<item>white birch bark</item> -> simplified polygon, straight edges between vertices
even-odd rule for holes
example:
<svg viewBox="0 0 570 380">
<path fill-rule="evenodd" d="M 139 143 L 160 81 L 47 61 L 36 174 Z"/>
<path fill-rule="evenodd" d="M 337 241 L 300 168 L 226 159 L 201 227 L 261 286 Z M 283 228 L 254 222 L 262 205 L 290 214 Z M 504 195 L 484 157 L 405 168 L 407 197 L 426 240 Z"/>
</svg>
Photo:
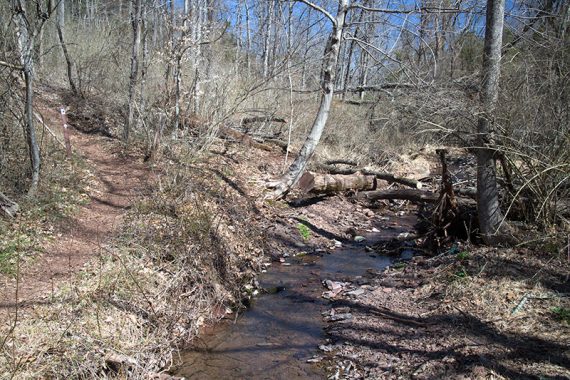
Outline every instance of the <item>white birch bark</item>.
<svg viewBox="0 0 570 380">
<path fill-rule="evenodd" d="M 310 132 L 305 141 L 297 157 L 286 172 L 279 181 L 268 185 L 275 189 L 268 197 L 278 199 L 286 195 L 290 190 L 298 181 L 304 172 L 308 162 L 313 155 L 318 144 L 327 121 L 333 98 L 336 69 L 339 53 L 340 44 L 346 15 L 349 5 L 349 0 L 339 0 L 337 15 L 332 21 L 332 30 L 323 55 L 323 69 L 321 73 L 321 80 L 322 92 L 320 105 Z M 308 1 L 302 1 L 312 6 Z"/>
<path fill-rule="evenodd" d="M 26 15 L 26 10 L 23 4 L 22 0 L 11 0 L 12 18 L 17 29 L 18 43 L 18 51 L 21 65 L 23 69 L 25 80 L 25 127 L 26 137 L 32 172 L 31 177 L 31 182 L 28 193 L 31 197 L 36 194 L 39 183 L 40 169 L 41 160 L 35 132 L 33 110 L 33 82 L 34 72 L 32 52 L 33 46 L 33 33 L 28 29 L 29 25 Z"/>
</svg>

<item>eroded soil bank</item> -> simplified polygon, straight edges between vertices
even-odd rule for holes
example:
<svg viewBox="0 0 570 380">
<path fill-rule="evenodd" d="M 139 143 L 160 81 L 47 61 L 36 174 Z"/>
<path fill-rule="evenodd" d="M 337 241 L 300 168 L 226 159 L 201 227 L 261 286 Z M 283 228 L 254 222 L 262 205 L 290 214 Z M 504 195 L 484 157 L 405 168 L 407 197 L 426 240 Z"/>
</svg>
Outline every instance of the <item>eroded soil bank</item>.
<svg viewBox="0 0 570 380">
<path fill-rule="evenodd" d="M 331 312 L 331 301 L 343 293 L 356 298 L 375 289 L 369 279 L 391 264 L 393 259 L 373 253 L 371 246 L 412 230 L 415 218 L 407 216 L 378 217 L 369 209 L 360 225 L 345 227 L 354 234 L 330 233 L 333 238 L 327 242 L 323 235 L 327 224 L 306 208 L 303 220 L 293 215 L 298 214 L 293 207 L 281 226 L 275 228 L 280 236 L 287 234 L 291 241 L 279 243 L 281 250 L 273 263 L 265 263 L 266 272 L 259 276 L 260 295 L 253 298 L 247 310 L 208 331 L 195 341 L 192 347 L 181 354 L 181 365 L 175 374 L 191 379 L 247 378 L 252 379 L 321 379 L 326 377 L 326 370 L 322 363 L 326 356 L 317 347 L 327 350 L 325 328 L 330 321 L 348 320 L 352 318 L 351 312 Z M 320 214 L 320 218 L 330 216 L 333 205 L 343 201 L 328 198 L 318 207 L 329 211 Z"/>
</svg>

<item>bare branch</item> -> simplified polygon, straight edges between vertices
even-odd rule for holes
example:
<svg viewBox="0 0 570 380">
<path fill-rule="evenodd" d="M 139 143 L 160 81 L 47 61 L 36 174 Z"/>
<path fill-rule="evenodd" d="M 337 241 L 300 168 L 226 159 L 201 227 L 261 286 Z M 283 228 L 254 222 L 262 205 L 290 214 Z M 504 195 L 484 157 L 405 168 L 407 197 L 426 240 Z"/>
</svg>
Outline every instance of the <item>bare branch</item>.
<svg viewBox="0 0 570 380">
<path fill-rule="evenodd" d="M 471 11 L 461 9 L 453 8 L 426 7 L 422 7 L 411 9 L 396 9 L 378 8 L 370 7 L 360 4 L 352 4 L 349 9 L 359 9 L 370 12 L 390 14 L 405 14 L 428 13 L 439 13 L 437 14 L 446 13 L 468 13 Z"/>
<path fill-rule="evenodd" d="M 3 61 L 0 61 L 0 66 L 2 66 L 10 68 L 14 70 L 24 71 L 23 70 L 23 66 L 11 64 L 7 62 Z"/>
<path fill-rule="evenodd" d="M 336 19 L 328 12 L 323 8 L 317 5 L 306 0 L 295 0 L 295 1 L 303 3 L 320 12 L 324 15 L 334 24 L 336 24 Z"/>
</svg>

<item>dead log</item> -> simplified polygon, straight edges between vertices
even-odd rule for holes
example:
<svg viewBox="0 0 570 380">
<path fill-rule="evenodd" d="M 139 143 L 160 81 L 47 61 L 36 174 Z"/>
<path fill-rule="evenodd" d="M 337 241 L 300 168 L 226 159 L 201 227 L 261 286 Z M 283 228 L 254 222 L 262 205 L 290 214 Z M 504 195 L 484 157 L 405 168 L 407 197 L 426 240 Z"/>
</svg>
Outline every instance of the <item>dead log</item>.
<svg viewBox="0 0 570 380">
<path fill-rule="evenodd" d="M 389 183 L 396 183 L 400 184 L 417 189 L 421 189 L 423 186 L 421 182 L 413 179 L 398 177 L 390 173 L 379 172 L 367 169 L 360 168 L 339 168 L 332 165 L 322 164 L 318 166 L 318 169 L 325 171 L 331 174 L 351 175 L 360 172 L 365 175 L 372 175 L 379 179 L 387 181 Z"/>
<path fill-rule="evenodd" d="M 335 93 L 340 93 L 344 91 L 347 92 L 368 92 L 383 91 L 389 89 L 393 89 L 416 88 L 420 88 L 419 86 L 411 83 L 384 83 L 386 84 L 371 86 L 359 86 L 335 91 Z"/>
<path fill-rule="evenodd" d="M 283 152 L 286 152 L 289 146 L 287 142 L 277 139 L 272 138 L 262 139 L 263 142 L 275 145 L 282 149 Z"/>
<path fill-rule="evenodd" d="M 354 199 L 371 201 L 384 200 L 406 200 L 418 203 L 437 203 L 440 199 L 440 194 L 433 192 L 414 189 L 396 189 L 392 190 L 380 190 L 361 192 L 355 195 Z M 475 207 L 476 202 L 469 198 L 455 197 L 459 207 Z"/>
<path fill-rule="evenodd" d="M 349 104 L 358 106 L 367 105 L 373 105 L 377 103 L 378 102 L 372 101 L 361 101 L 353 100 L 347 99 L 349 100 L 342 100 L 341 98 L 341 101 L 346 103 Z"/>
<path fill-rule="evenodd" d="M 375 176 L 355 174 L 349 175 L 339 175 L 317 174 L 309 172 L 305 172 L 301 178 L 298 185 L 301 190 L 307 193 L 309 192 L 317 194 L 326 194 L 351 190 L 374 190 L 377 186 L 377 182 Z"/>
<path fill-rule="evenodd" d="M 421 182 L 413 179 L 398 177 L 390 173 L 386 173 L 374 171 L 366 169 L 361 169 L 362 173 L 368 175 L 374 175 L 377 179 L 381 179 L 389 182 L 390 183 L 396 183 L 404 185 L 410 187 L 418 189 L 422 189 L 423 186 Z"/>
<path fill-rule="evenodd" d="M 358 162 L 353 160 L 345 159 L 333 159 L 331 160 L 327 160 L 325 161 L 325 165 L 334 165 L 341 164 L 351 166 L 358 166 Z"/>
<path fill-rule="evenodd" d="M 415 189 L 395 189 L 393 190 L 378 190 L 358 193 L 355 197 L 356 199 L 373 201 L 382 200 L 408 200 L 413 202 L 436 203 L 439 198 L 439 194 L 433 192 L 423 191 Z"/>
<path fill-rule="evenodd" d="M 222 136 L 230 138 L 235 140 L 246 145 L 255 147 L 255 148 L 267 151 L 271 151 L 272 149 L 270 146 L 256 141 L 250 136 L 246 134 L 229 127 L 220 127 L 220 133 Z"/>
<path fill-rule="evenodd" d="M 1 192 L 0 193 L 0 209 L 1 213 L 7 217 L 11 218 L 15 217 L 15 216 L 19 210 L 19 205 L 15 202 L 10 199 Z"/>
<path fill-rule="evenodd" d="M 246 126 L 253 123 L 258 122 L 266 122 L 287 123 L 286 119 L 280 117 L 266 116 L 255 116 L 253 117 L 247 117 L 242 119 L 241 125 L 245 127 Z"/>
</svg>

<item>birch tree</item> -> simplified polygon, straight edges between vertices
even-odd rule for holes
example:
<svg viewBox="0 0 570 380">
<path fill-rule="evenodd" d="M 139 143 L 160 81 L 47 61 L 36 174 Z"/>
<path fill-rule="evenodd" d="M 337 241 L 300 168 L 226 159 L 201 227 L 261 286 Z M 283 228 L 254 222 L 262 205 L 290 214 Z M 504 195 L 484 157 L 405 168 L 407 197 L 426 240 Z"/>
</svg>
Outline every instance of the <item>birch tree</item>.
<svg viewBox="0 0 570 380">
<path fill-rule="evenodd" d="M 22 70 L 24 74 L 25 82 L 25 117 L 24 119 L 26 139 L 31 163 L 31 182 L 28 193 L 31 197 L 36 194 L 40 176 L 40 167 L 41 161 L 39 148 L 36 137 L 34 125 L 33 104 L 33 80 L 34 76 L 33 57 L 32 52 L 34 44 L 34 33 L 26 13 L 26 8 L 21 0 L 11 0 L 11 4 L 12 18 L 16 28 L 18 43 L 18 53 Z"/>
<path fill-rule="evenodd" d="M 274 199 L 278 199 L 286 195 L 290 190 L 299 180 L 306 168 L 308 162 L 313 155 L 319 142 L 328 118 L 334 94 L 334 87 L 337 61 L 339 56 L 339 51 L 345 20 L 349 7 L 349 0 L 339 0 L 336 18 L 324 9 L 317 5 L 305 0 L 301 0 L 301 2 L 320 12 L 328 18 L 332 24 L 332 29 L 323 54 L 323 68 L 321 74 L 321 87 L 322 91 L 319 109 L 312 125 L 311 130 L 304 143 L 297 157 L 286 172 L 279 181 L 269 184 L 274 190 L 270 197 Z"/>
</svg>

